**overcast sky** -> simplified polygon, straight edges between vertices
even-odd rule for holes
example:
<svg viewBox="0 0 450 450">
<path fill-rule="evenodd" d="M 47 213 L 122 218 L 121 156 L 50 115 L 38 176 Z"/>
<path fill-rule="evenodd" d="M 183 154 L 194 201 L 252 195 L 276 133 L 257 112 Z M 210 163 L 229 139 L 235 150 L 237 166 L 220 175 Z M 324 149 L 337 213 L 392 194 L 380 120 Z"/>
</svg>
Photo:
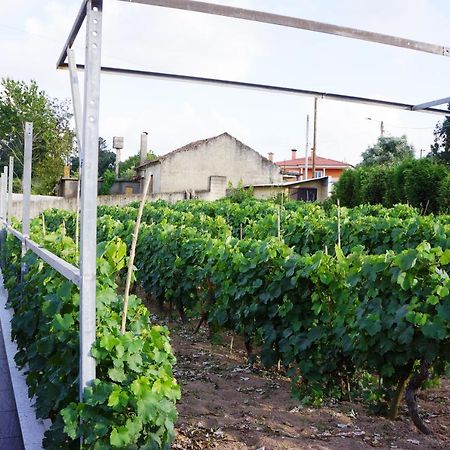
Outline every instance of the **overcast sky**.
<svg viewBox="0 0 450 450">
<path fill-rule="evenodd" d="M 311 32 L 200 14 L 105 0 L 103 64 L 108 65 L 256 82 L 413 103 L 449 96 L 450 58 Z M 102 75 L 100 133 L 111 145 L 113 135 L 125 136 L 124 158 L 138 152 L 140 132 L 149 131 L 149 146 L 159 155 L 192 141 L 210 137 L 226 131 L 264 155 L 272 150 L 277 160 L 289 158 L 292 146 L 304 153 L 306 115 L 313 113 L 313 99 L 308 97 L 135 78 Z M 0 76 L 23 80 L 34 79 L 51 97 L 71 98 L 67 71 L 56 71 L 55 63 L 78 11 L 81 0 L 0 0 Z M 273 12 L 395 35 L 450 46 L 450 7 L 449 0 L 213 0 L 218 3 Z M 420 149 L 429 150 L 438 116 L 320 100 L 318 118 L 318 155 L 357 164 L 363 150 L 375 142 L 379 134 L 379 121 L 384 120 L 386 133 L 395 136 L 406 134 L 419 156 Z M 84 32 L 83 28 L 75 45 L 78 62 L 83 62 Z"/>
</svg>

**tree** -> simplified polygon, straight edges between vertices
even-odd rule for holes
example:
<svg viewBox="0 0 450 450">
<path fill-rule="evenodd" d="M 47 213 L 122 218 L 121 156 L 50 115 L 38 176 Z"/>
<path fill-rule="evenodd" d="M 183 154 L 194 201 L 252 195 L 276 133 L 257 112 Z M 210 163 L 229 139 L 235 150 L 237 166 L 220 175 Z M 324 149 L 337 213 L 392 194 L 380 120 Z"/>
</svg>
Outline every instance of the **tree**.
<svg viewBox="0 0 450 450">
<path fill-rule="evenodd" d="M 99 136 L 98 147 L 99 154 L 98 157 L 98 176 L 99 178 L 103 177 L 106 171 L 110 171 L 114 172 L 115 168 L 116 155 L 113 151 L 109 150 L 108 146 L 105 139 Z M 79 168 L 79 156 L 72 156 L 70 159 L 70 166 L 72 172 L 77 172 Z"/>
<path fill-rule="evenodd" d="M 441 209 L 439 201 L 439 191 L 441 183 L 446 177 L 449 172 L 444 164 L 436 162 L 432 159 L 424 158 L 423 159 L 415 160 L 404 168 L 404 174 L 405 183 L 404 188 L 407 200 L 412 206 L 419 207 L 428 212 L 437 212 Z"/>
<path fill-rule="evenodd" d="M 23 171 L 23 138 L 25 122 L 33 122 L 33 155 L 32 162 L 33 192 L 40 194 L 48 194 L 52 192 L 59 178 L 63 173 L 63 166 L 67 161 L 72 150 L 74 134 L 70 127 L 69 101 L 60 101 L 47 95 L 44 90 L 40 90 L 35 80 L 28 83 L 4 77 L 1 81 L 0 104 L 0 164 L 8 165 L 10 155 L 15 157 L 14 168 L 15 176 L 21 179 Z"/>
<path fill-rule="evenodd" d="M 334 202 L 336 202 L 338 198 L 342 206 L 353 207 L 359 205 L 359 195 L 360 191 L 359 176 L 359 171 L 352 169 L 346 169 L 342 174 L 338 182 L 334 184 L 333 188 L 332 197 Z"/>
<path fill-rule="evenodd" d="M 366 203 L 373 204 L 382 204 L 389 207 L 397 203 L 407 203 L 429 213 L 446 212 L 450 206 L 450 171 L 446 165 L 429 158 L 424 158 L 415 160 L 406 160 L 394 166 L 375 165 L 371 166 L 360 166 L 355 169 L 345 171 L 334 186 L 333 193 L 333 201 L 340 200 L 341 205 L 351 207 Z"/>
<path fill-rule="evenodd" d="M 442 180 L 439 186 L 438 195 L 439 207 L 441 212 L 446 212 L 444 213 L 450 214 L 450 173 L 448 173 L 446 177 Z"/>
<path fill-rule="evenodd" d="M 414 147 L 407 143 L 407 139 L 404 135 L 399 138 L 397 137 L 379 137 L 377 143 L 373 146 L 366 149 L 362 154 L 362 159 L 361 166 L 367 166 L 381 164 L 390 165 L 398 163 L 406 159 L 410 159 L 414 158 Z"/>
<path fill-rule="evenodd" d="M 431 145 L 431 151 L 427 156 L 434 157 L 443 162 L 450 165 L 450 116 L 447 116 L 443 122 L 438 122 L 434 131 L 434 144 Z M 450 111 L 450 102 L 447 107 Z"/>
<path fill-rule="evenodd" d="M 139 166 L 140 160 L 140 155 L 139 154 L 128 157 L 125 161 L 120 163 L 119 168 L 119 175 L 121 178 L 130 179 L 136 175 L 134 169 Z M 146 161 L 152 161 L 158 157 L 150 150 L 147 154 Z"/>
</svg>

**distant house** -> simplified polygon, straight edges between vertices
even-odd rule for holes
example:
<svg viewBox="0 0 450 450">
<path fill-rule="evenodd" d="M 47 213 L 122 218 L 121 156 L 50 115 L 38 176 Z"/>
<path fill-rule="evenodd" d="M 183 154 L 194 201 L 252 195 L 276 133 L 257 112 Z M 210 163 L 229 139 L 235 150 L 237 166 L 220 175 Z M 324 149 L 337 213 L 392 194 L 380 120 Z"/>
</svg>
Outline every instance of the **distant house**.
<svg viewBox="0 0 450 450">
<path fill-rule="evenodd" d="M 249 184 L 274 183 L 284 181 L 278 166 L 251 148 L 226 132 L 221 135 L 193 142 L 137 167 L 136 171 L 142 180 L 151 177 L 150 186 L 150 194 L 192 192 L 196 194 L 202 193 L 201 198 L 215 199 L 225 195 L 226 187 L 230 181 L 236 187 L 241 180 L 244 185 Z"/>
<path fill-rule="evenodd" d="M 252 188 L 254 197 L 258 199 L 268 199 L 273 198 L 282 193 L 284 196 L 285 200 L 317 201 L 321 202 L 327 199 L 330 193 L 329 177 L 327 176 L 317 178 L 304 180 L 288 181 L 277 183 L 257 184 L 250 186 L 246 186 L 246 188 Z"/>
<path fill-rule="evenodd" d="M 291 155 L 291 159 L 277 162 L 276 163 L 280 168 L 284 178 L 287 181 L 302 180 L 321 177 L 328 176 L 331 184 L 337 181 L 345 170 L 354 167 L 347 163 L 319 156 L 316 156 L 315 173 L 312 173 L 312 157 L 308 156 L 308 172 L 305 178 L 305 157 L 297 158 L 297 151 L 293 148 Z"/>
</svg>

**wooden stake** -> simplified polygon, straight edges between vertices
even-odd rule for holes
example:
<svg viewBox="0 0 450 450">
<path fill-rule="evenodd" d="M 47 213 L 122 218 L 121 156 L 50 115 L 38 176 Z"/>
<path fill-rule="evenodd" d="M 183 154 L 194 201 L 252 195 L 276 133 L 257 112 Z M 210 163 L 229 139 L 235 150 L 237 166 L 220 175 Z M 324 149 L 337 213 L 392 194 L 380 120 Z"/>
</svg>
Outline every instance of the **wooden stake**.
<svg viewBox="0 0 450 450">
<path fill-rule="evenodd" d="M 46 234 L 46 230 L 45 217 L 44 213 L 41 214 L 42 220 L 42 229 L 43 235 L 45 238 Z"/>
<path fill-rule="evenodd" d="M 282 207 L 278 206 L 277 217 L 277 224 L 278 238 L 281 239 L 281 208 Z"/>
<path fill-rule="evenodd" d="M 79 219 L 80 213 L 79 209 L 80 199 L 80 194 L 81 188 L 80 190 L 81 183 L 80 185 L 81 177 L 81 165 L 79 168 L 79 173 L 77 185 L 77 189 L 76 208 L 76 213 L 75 234 L 75 249 L 76 253 L 78 253 L 79 241 Z"/>
<path fill-rule="evenodd" d="M 144 206 L 151 179 L 151 176 L 148 176 L 145 185 L 139 209 L 135 225 L 128 264 L 126 283 L 124 297 L 124 301 L 122 315 L 121 329 L 121 333 L 124 334 L 125 332 L 128 306 L 129 294 L 133 269 L 138 235 Z"/>
</svg>

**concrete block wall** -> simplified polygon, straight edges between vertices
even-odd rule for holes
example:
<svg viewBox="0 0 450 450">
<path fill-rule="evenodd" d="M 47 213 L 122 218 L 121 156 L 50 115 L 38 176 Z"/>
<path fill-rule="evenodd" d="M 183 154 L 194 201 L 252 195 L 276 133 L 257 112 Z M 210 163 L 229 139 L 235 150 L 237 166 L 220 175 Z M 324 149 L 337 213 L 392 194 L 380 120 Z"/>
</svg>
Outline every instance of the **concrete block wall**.
<svg viewBox="0 0 450 450">
<path fill-rule="evenodd" d="M 68 198 L 52 196 L 32 195 L 30 203 L 30 218 L 37 217 L 42 211 L 53 208 L 71 211 L 75 211 L 77 206 L 76 198 Z M 210 176 L 209 190 L 201 191 L 195 191 L 196 198 L 204 200 L 216 200 L 226 196 L 227 178 L 222 176 Z M 139 201 L 141 198 L 141 194 L 123 195 L 110 195 L 98 196 L 97 201 L 98 205 L 124 206 L 134 201 Z M 150 201 L 155 201 L 159 199 L 165 200 L 171 203 L 185 199 L 185 191 L 180 192 L 164 193 L 157 193 L 148 195 L 147 199 Z M 22 194 L 13 194 L 12 211 L 12 216 L 19 220 L 22 220 Z"/>
</svg>

